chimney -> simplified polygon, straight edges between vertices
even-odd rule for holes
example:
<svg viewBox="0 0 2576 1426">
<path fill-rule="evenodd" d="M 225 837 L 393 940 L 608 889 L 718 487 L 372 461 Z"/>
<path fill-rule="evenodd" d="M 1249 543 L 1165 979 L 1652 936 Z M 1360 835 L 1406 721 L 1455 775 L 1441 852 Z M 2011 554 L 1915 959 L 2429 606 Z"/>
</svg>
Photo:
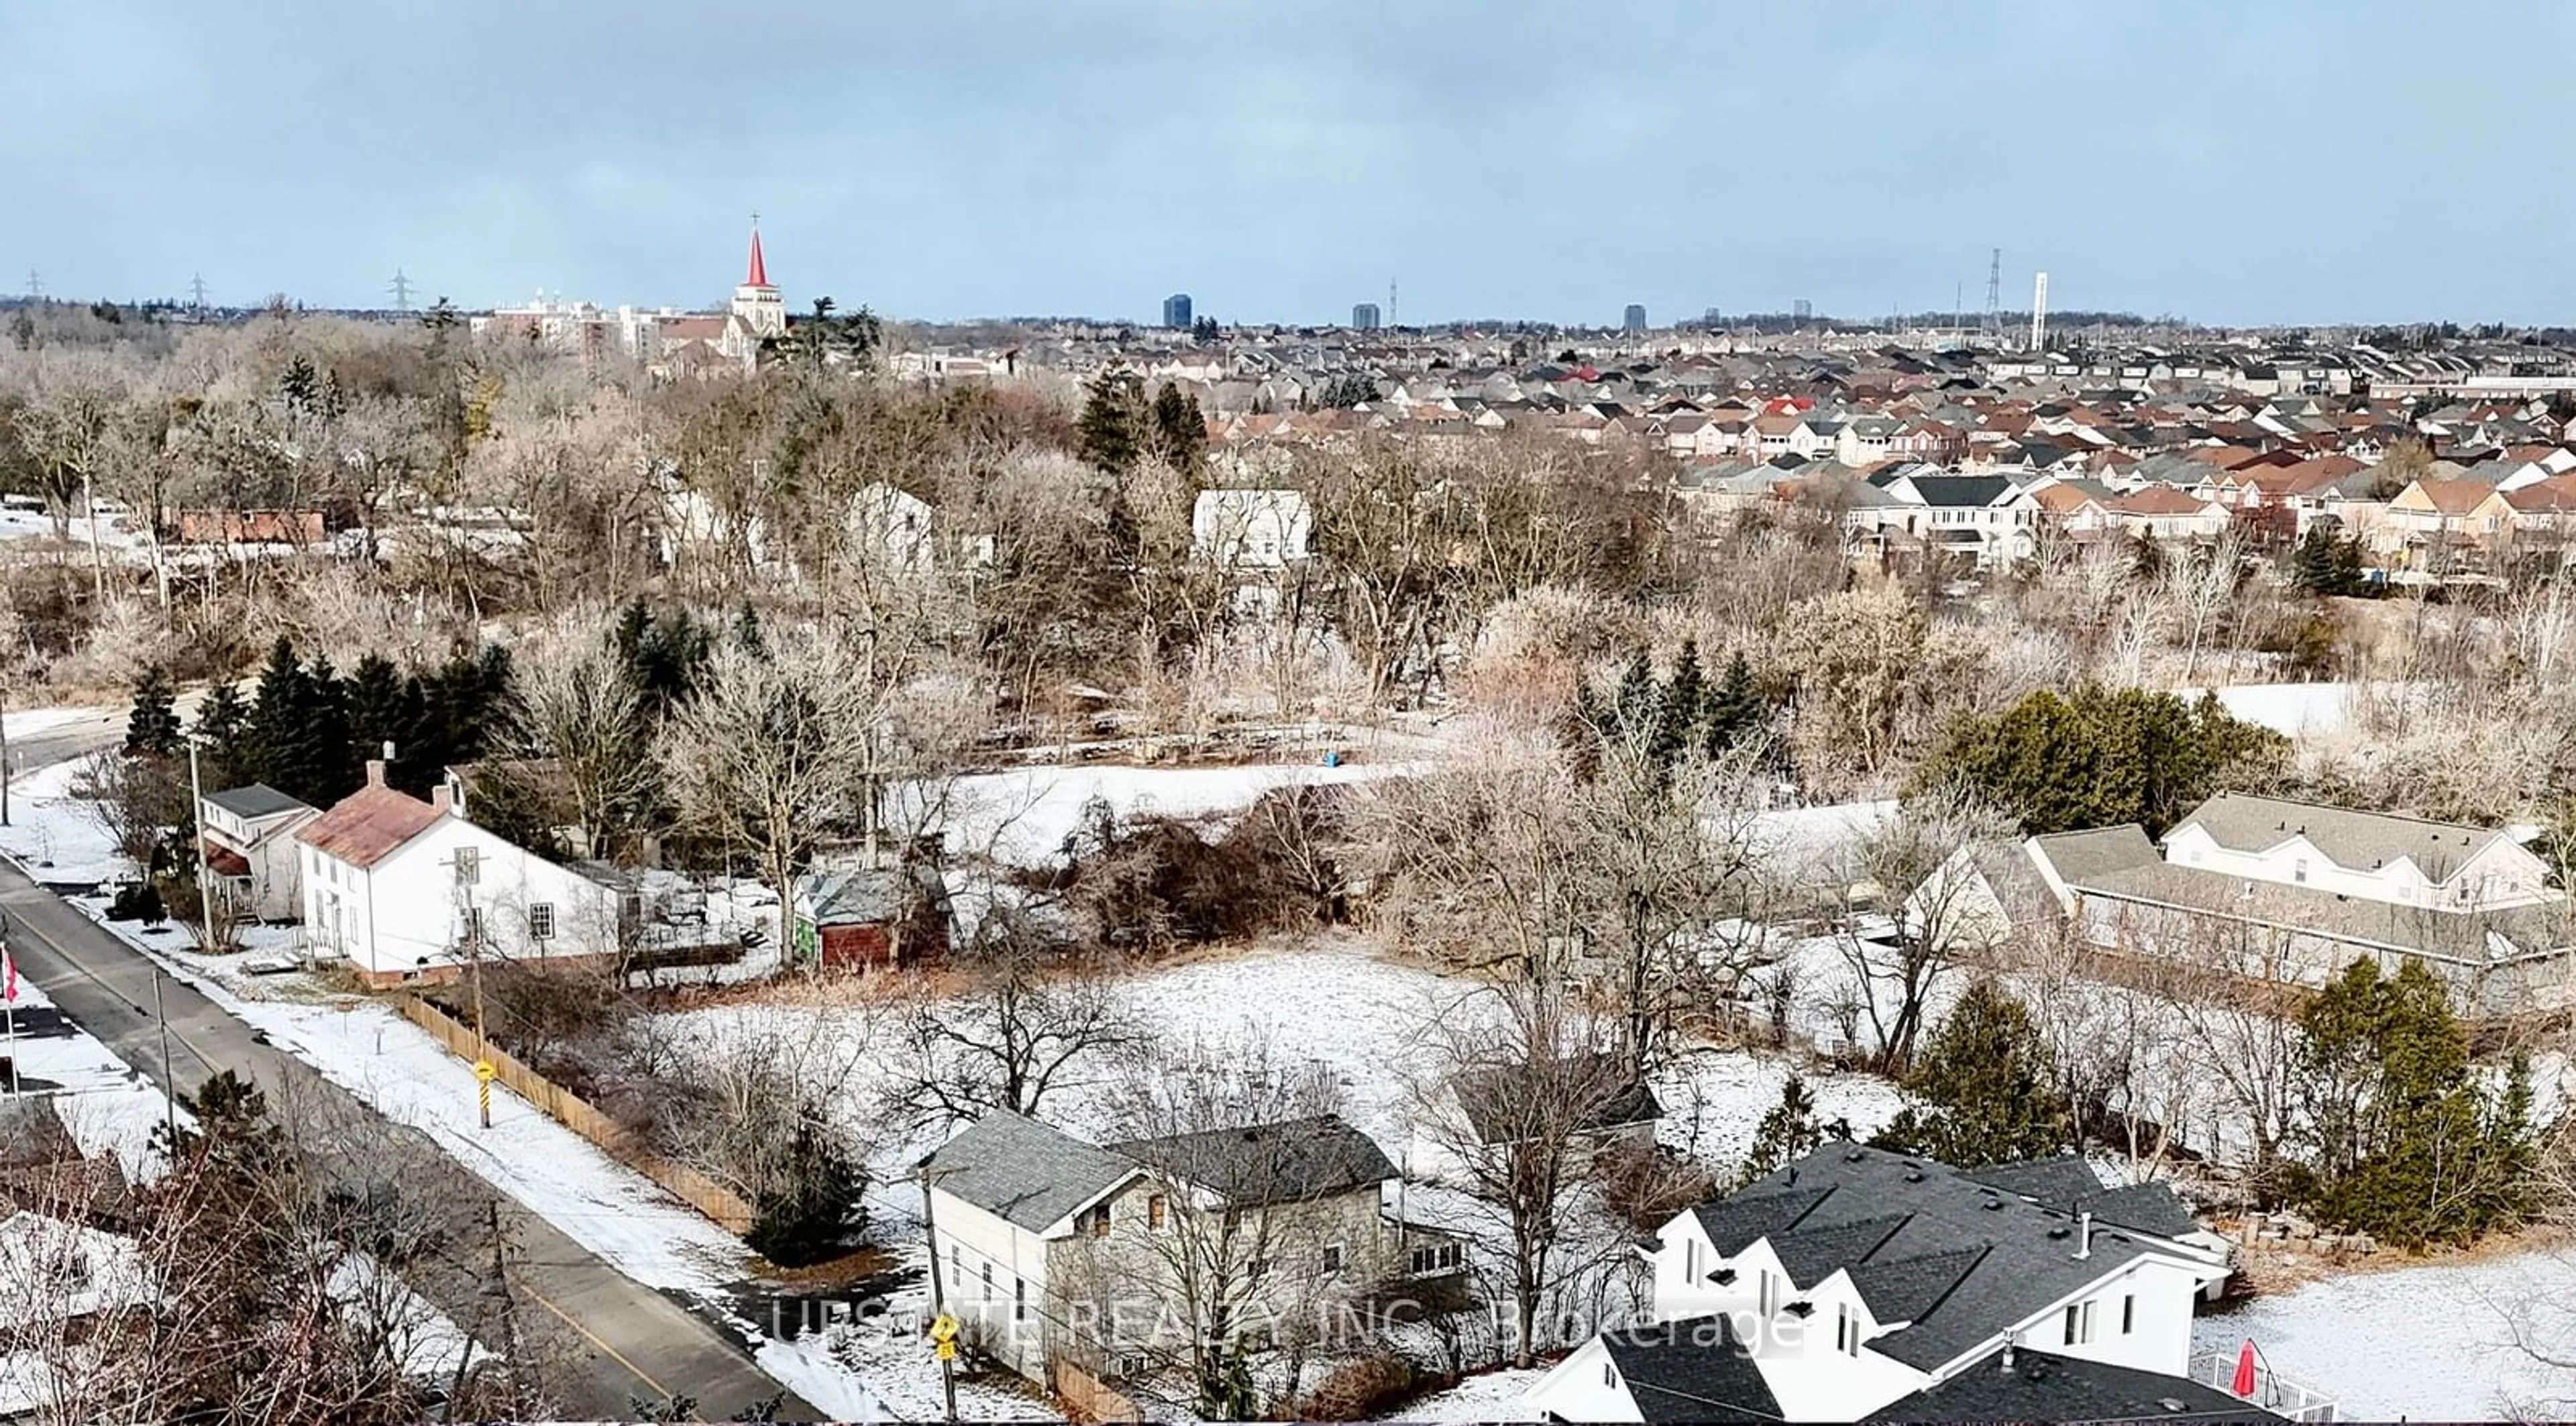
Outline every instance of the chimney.
<svg viewBox="0 0 2576 1426">
<path fill-rule="evenodd" d="M 451 785 L 443 780 L 432 789 L 431 804 L 440 815 L 450 815 L 453 811 Z"/>
<path fill-rule="evenodd" d="M 385 786 L 386 761 L 382 759 L 368 759 L 365 764 L 365 772 L 366 786 L 370 788 L 381 788 Z"/>
<path fill-rule="evenodd" d="M 380 757 L 388 763 L 396 758 L 396 750 L 395 743 L 389 739 L 382 742 L 380 746 Z"/>
<path fill-rule="evenodd" d="M 2078 1247 L 2075 1256 L 2079 1261 L 2089 1258 L 2091 1232 L 2093 1215 L 2089 1209 L 2078 1212 Z"/>
<path fill-rule="evenodd" d="M 2017 1334 L 2008 1334 L 2004 1343 L 2000 1361 L 2001 1370 L 2007 1374 L 2015 1369 L 2015 1350 Z"/>
</svg>

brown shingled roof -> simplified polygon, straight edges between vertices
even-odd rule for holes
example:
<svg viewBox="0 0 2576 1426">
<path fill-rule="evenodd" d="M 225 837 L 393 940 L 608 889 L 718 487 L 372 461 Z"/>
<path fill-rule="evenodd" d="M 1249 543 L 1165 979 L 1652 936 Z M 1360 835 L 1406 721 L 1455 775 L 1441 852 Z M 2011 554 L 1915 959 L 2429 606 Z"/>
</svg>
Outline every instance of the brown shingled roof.
<svg viewBox="0 0 2576 1426">
<path fill-rule="evenodd" d="M 297 831 L 297 840 L 341 861 L 360 868 L 369 868 L 435 823 L 444 814 L 434 805 L 373 781 Z M 370 768 L 372 778 L 381 776 L 379 768 Z"/>
</svg>

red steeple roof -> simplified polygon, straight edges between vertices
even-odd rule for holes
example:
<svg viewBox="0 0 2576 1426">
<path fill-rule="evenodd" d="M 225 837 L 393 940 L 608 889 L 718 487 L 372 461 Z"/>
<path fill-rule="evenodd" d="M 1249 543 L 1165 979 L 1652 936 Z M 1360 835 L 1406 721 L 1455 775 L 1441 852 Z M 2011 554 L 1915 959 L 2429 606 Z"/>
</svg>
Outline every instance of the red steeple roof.
<svg viewBox="0 0 2576 1426">
<path fill-rule="evenodd" d="M 770 287 L 766 274 L 759 230 L 755 225 L 751 232 L 748 271 L 744 285 L 754 287 Z"/>
</svg>

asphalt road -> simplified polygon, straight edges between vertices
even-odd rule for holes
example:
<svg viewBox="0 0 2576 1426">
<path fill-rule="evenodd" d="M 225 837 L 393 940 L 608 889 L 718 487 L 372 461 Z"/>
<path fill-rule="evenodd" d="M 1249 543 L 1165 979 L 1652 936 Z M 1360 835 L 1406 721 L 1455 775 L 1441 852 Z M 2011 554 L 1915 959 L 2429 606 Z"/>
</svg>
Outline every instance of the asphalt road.
<svg viewBox="0 0 2576 1426">
<path fill-rule="evenodd" d="M 382 1126 L 388 1138 L 404 1133 L 298 1059 L 254 1040 L 250 1027 L 180 981 L 160 975 L 154 963 L 4 861 L 0 861 L 0 895 L 19 972 L 43 988 L 61 1011 L 166 1091 L 190 1091 L 219 1069 L 229 1069 L 259 1084 L 274 1102 L 291 1094 L 324 1096 Z M 567 1414 L 615 1420 L 632 1416 L 631 1400 L 663 1401 L 675 1393 L 695 1398 L 701 1417 L 721 1420 L 780 1391 L 779 1384 L 755 1367 L 734 1340 L 663 1295 L 628 1278 L 504 1195 L 497 1200 L 503 1228 L 521 1250 L 512 1283 L 526 1298 L 565 1326 L 571 1359 L 550 1384 Z M 433 1159 L 450 1181 L 404 1185 L 480 1212 L 492 1192 L 485 1182 L 441 1154 Z M 440 1284 L 412 1284 L 457 1321 L 475 1320 L 477 1303 L 441 1300 Z M 782 1420 L 815 1420 L 821 1413 L 790 1393 L 780 1407 Z M 156 979 L 168 1024 L 167 1061 L 154 999 Z"/>
</svg>

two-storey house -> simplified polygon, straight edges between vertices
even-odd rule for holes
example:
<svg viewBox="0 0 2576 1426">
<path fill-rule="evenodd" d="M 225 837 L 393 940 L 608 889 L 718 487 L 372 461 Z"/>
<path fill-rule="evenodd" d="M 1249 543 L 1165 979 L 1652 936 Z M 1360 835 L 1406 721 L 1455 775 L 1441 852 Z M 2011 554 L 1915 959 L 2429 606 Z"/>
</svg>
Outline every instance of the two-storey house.
<svg viewBox="0 0 2576 1426">
<path fill-rule="evenodd" d="M 203 795 L 198 806 L 198 824 L 202 832 L 212 892 L 237 916 L 248 916 L 263 921 L 290 921 L 302 914 L 301 855 L 293 834 L 320 814 L 318 810 L 262 782 Z"/>
<path fill-rule="evenodd" d="M 304 948 L 311 959 L 344 961 L 372 986 L 454 977 L 473 959 L 612 958 L 620 952 L 622 889 L 611 880 L 559 865 L 519 847 L 456 813 L 446 783 L 426 802 L 385 784 L 383 761 L 369 761 L 364 786 L 294 832 L 302 865 Z"/>
<path fill-rule="evenodd" d="M 1573 1353 L 1532 1387 L 1524 1402 L 1539 1418 L 1572 1421 L 1765 1420 L 1926 1420 L 1985 1414 L 1964 1404 L 2012 1374 L 2016 1419 L 2123 1419 L 2137 1413 L 2102 1408 L 2145 1392 L 2151 1415 L 2261 1419 L 2265 1409 L 2192 1380 L 2191 1319 L 2198 1296 L 2228 1275 L 2226 1260 L 2169 1190 L 2153 1185 L 2107 1191 L 2077 1159 L 1964 1173 L 1923 1158 L 1836 1142 L 1726 1198 L 1679 1214 L 1642 1247 L 1650 1265 L 1653 1326 L 1607 1331 Z"/>
</svg>

